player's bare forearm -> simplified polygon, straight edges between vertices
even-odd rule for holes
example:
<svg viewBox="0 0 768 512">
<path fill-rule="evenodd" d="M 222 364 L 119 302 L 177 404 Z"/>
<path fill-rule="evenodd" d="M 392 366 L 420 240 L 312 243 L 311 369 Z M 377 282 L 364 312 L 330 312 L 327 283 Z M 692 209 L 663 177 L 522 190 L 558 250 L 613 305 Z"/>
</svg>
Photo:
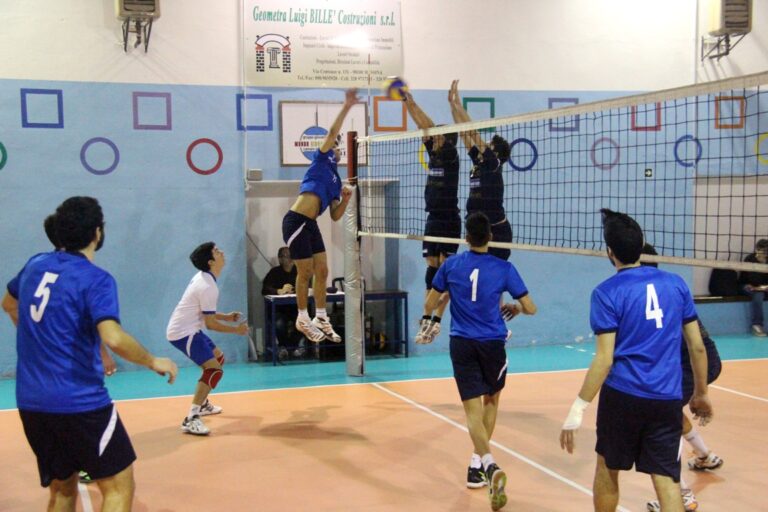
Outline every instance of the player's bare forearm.
<svg viewBox="0 0 768 512">
<path fill-rule="evenodd" d="M 609 373 L 612 366 L 616 333 L 605 333 L 598 335 L 597 339 L 596 354 L 585 377 L 584 381 L 578 396 L 583 400 L 590 403 L 598 393 Z"/>
<path fill-rule="evenodd" d="M 330 214 L 333 221 L 338 221 L 343 215 L 349 201 L 349 198 L 346 198 L 335 205 L 331 207 L 331 211 Z"/>
<path fill-rule="evenodd" d="M 320 150 L 324 153 L 328 152 L 334 145 L 343 124 L 345 118 L 352 107 L 358 101 L 357 94 L 357 89 L 348 89 L 345 93 L 345 101 L 339 113 L 331 126 L 322 146 L 321 146 Z"/>
<path fill-rule="evenodd" d="M 152 367 L 154 357 L 132 336 L 128 333 L 114 320 L 104 320 L 98 324 L 97 328 L 103 343 L 107 345 L 110 349 L 124 359 L 133 363 L 150 368 Z"/>
<path fill-rule="evenodd" d="M 14 326 L 18 326 L 18 302 L 7 290 L 2 301 L 2 308 L 13 322 Z"/>
<path fill-rule="evenodd" d="M 408 113 L 420 129 L 427 129 L 435 126 L 432 120 L 418 105 L 413 99 L 412 95 L 408 92 L 405 97 L 404 101 Z"/>
<path fill-rule="evenodd" d="M 684 337 L 688 348 L 694 377 L 694 394 L 699 395 L 707 393 L 707 383 L 708 363 L 706 351 L 697 321 L 693 321 L 684 325 L 683 330 Z"/>
<path fill-rule="evenodd" d="M 243 334 L 242 324 L 232 325 L 225 324 L 216 319 L 216 315 L 212 314 L 204 315 L 205 324 L 207 329 L 219 332 L 233 334 Z"/>
</svg>

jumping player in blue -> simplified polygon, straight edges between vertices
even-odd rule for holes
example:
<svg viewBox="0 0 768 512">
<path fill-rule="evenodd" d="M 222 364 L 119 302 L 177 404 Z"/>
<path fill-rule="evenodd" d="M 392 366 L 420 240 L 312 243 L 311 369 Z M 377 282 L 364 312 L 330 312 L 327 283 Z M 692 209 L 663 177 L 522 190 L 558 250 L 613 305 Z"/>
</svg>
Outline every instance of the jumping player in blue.
<svg viewBox="0 0 768 512">
<path fill-rule="evenodd" d="M 640 226 L 628 215 L 603 209 L 603 227 L 608 256 L 617 270 L 616 274 L 599 285 L 592 293 L 590 321 L 597 338 L 596 353 L 580 391 L 569 412 L 560 435 L 560 446 L 572 454 L 574 447 L 574 434 L 581 425 L 584 411 L 600 390 L 597 418 L 597 460 L 593 491 L 595 512 L 615 512 L 619 499 L 618 471 L 631 469 L 650 474 L 662 510 L 669 512 L 684 512 L 679 482 L 680 472 L 679 448 L 682 425 L 680 401 L 682 397 L 681 334 L 688 346 L 694 379 L 690 409 L 703 426 L 712 418 L 712 409 L 707 393 L 707 358 L 690 291 L 680 276 L 640 264 L 639 259 L 643 245 L 643 235 Z"/>
<path fill-rule="evenodd" d="M 78 471 L 83 469 L 96 481 L 103 495 L 103 510 L 130 510 L 134 491 L 133 462 L 136 458 L 131 442 L 104 385 L 104 373 L 100 353 L 101 340 L 126 360 L 145 366 L 173 381 L 178 369 L 170 359 L 154 357 L 121 327 L 116 282 L 110 274 L 92 263 L 96 252 L 104 242 L 104 221 L 101 208 L 95 199 L 88 197 L 72 197 L 63 202 L 56 211 L 55 232 L 62 250 L 39 254 L 31 258 L 8 287 L 3 307 L 13 320 L 13 315 L 5 306 L 17 302 L 17 362 L 16 399 L 25 434 L 37 460 L 41 485 L 50 488 L 49 510 L 76 510 Z"/>
<path fill-rule="evenodd" d="M 491 230 L 494 242 L 512 242 L 512 229 L 505 212 L 504 197 L 503 164 L 509 160 L 511 150 L 509 143 L 501 136 L 495 134 L 487 145 L 476 131 L 461 131 L 461 137 L 473 163 L 473 167 L 471 171 L 469 193 L 466 205 L 466 216 L 476 212 L 483 212 L 491 221 Z M 455 123 L 471 122 L 471 118 L 461 103 L 458 88 L 458 80 L 453 80 L 449 95 L 449 102 Z M 511 253 L 510 249 L 491 247 L 489 253 L 504 260 L 508 259 Z"/>
<path fill-rule="evenodd" d="M 316 219 L 329 207 L 332 220 L 338 221 L 343 215 L 352 192 L 351 188 L 344 186 L 336 168 L 342 154 L 338 146 L 339 135 L 344 119 L 354 104 L 358 103 L 357 89 L 348 89 L 343 106 L 329 130 L 323 143 L 313 155 L 312 162 L 301 183 L 298 197 L 285 216 L 282 224 L 283 238 L 297 267 L 296 296 L 298 311 L 296 327 L 309 341 L 317 343 L 327 339 L 338 344 L 342 338 L 334 331 L 326 313 L 326 290 L 328 271 L 326 250 Z M 308 300 L 309 284 L 314 274 L 315 280 L 313 288 L 316 308 L 315 318 L 310 320 L 308 313 Z"/>
<path fill-rule="evenodd" d="M 504 489 L 507 477 L 495 462 L 490 450 L 490 441 L 495 425 L 500 395 L 506 381 L 507 361 L 504 345 L 507 330 L 499 308 L 501 297 L 505 291 L 519 302 L 518 310 L 532 316 L 537 310 L 520 275 L 511 263 L 489 255 L 488 243 L 491 239 L 491 227 L 488 218 L 483 213 L 475 213 L 467 217 L 465 226 L 466 238 L 471 250 L 447 259 L 437 272 L 427 302 L 429 306 L 436 306 L 443 293 L 449 293 L 451 304 L 450 352 L 455 378 L 467 419 L 467 425 L 474 449 L 468 472 L 467 487 L 478 488 L 488 484 L 492 510 L 498 510 L 506 504 L 507 498 Z"/>
<path fill-rule="evenodd" d="M 423 144 L 429 156 L 426 185 L 424 190 L 425 210 L 428 214 L 423 235 L 458 239 L 461 235 L 461 222 L 458 205 L 459 159 L 457 149 L 458 137 L 456 133 L 423 137 Z M 459 244 L 424 241 L 422 245 L 422 254 L 426 261 L 427 267 L 425 276 L 426 294 L 430 291 L 434 277 L 438 269 L 449 256 L 456 254 Z M 424 309 L 418 332 L 415 338 L 416 343 L 430 343 L 439 335 L 441 328 L 440 322 L 448 301 L 442 301 L 435 310 Z M 403 100 L 410 115 L 421 130 L 435 127 L 435 123 L 417 104 L 410 93 L 406 92 Z"/>
</svg>

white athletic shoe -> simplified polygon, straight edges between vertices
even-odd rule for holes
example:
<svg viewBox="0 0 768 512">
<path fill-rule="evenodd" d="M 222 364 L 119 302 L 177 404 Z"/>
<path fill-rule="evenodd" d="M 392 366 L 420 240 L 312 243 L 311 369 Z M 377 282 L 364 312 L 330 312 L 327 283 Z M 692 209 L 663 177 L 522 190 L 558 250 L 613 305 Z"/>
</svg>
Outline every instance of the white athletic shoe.
<svg viewBox="0 0 768 512">
<path fill-rule="evenodd" d="M 185 418 L 181 426 L 181 431 L 189 434 L 202 436 L 207 435 L 211 432 L 202 421 L 199 416 L 195 415 L 191 419 Z"/>
<path fill-rule="evenodd" d="M 199 416 L 205 416 L 219 414 L 223 411 L 222 407 L 211 404 L 209 400 L 207 399 L 202 405 L 200 409 Z"/>
<path fill-rule="evenodd" d="M 335 343 L 340 343 L 342 339 L 334 330 L 329 320 L 326 318 L 315 317 L 312 321 L 312 323 L 318 330 L 322 332 L 325 338 L 326 339 Z"/>
<path fill-rule="evenodd" d="M 441 322 L 430 321 L 428 328 L 423 338 L 423 343 L 432 343 L 441 332 Z"/>
<path fill-rule="evenodd" d="M 681 489 L 681 493 L 683 500 L 684 508 L 685 512 L 693 512 L 698 510 L 698 502 L 693 493 L 691 489 Z M 661 508 L 658 501 L 654 500 L 647 503 L 647 512 L 661 512 Z"/>
<path fill-rule="evenodd" d="M 426 343 L 425 339 L 426 333 L 431 329 L 432 319 L 427 319 L 421 318 L 419 325 L 419 331 L 415 337 L 415 343 L 420 344 Z"/>
<path fill-rule="evenodd" d="M 698 471 L 709 470 L 713 470 L 719 468 L 725 462 L 713 452 L 710 452 L 706 457 L 695 457 L 688 460 L 688 465 L 689 469 Z"/>
<path fill-rule="evenodd" d="M 311 321 L 307 321 L 297 318 L 295 325 L 296 329 L 302 333 L 308 341 L 315 343 L 319 343 L 325 339 L 326 335 Z"/>
</svg>

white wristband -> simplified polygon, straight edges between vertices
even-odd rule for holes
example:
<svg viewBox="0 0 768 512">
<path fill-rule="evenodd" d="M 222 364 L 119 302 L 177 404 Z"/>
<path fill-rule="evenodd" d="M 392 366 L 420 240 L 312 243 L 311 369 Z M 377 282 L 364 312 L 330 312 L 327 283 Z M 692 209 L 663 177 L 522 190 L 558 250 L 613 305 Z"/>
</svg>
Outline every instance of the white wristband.
<svg viewBox="0 0 768 512">
<path fill-rule="evenodd" d="M 563 430 L 575 430 L 580 428 L 584 412 L 590 403 L 577 396 L 571 407 L 567 417 L 563 425 Z"/>
</svg>

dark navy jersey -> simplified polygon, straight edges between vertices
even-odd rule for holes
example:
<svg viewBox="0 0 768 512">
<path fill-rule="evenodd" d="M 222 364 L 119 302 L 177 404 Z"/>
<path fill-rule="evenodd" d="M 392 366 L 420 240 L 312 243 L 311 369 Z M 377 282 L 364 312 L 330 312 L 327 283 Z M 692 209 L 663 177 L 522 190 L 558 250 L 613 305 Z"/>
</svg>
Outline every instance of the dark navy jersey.
<svg viewBox="0 0 768 512">
<path fill-rule="evenodd" d="M 57 413 L 74 413 L 85 412 L 108 406 L 111 400 L 105 387 L 97 326 L 99 322 L 110 319 L 120 322 L 116 282 L 110 274 L 92 263 L 80 253 L 52 252 L 37 255 L 31 258 L 15 279 L 8 284 L 8 291 L 18 302 L 16 398 L 18 409 L 36 412 Z"/>
<path fill-rule="evenodd" d="M 432 288 L 440 293 L 448 291 L 450 295 L 451 326 L 449 335 L 481 341 L 504 340 L 508 332 L 500 312 L 500 298 L 505 291 L 517 300 L 529 293 L 514 265 L 489 254 L 468 251 L 457 255 L 449 257 L 440 267 L 432 282 Z"/>
<path fill-rule="evenodd" d="M 476 212 L 483 212 L 489 219 L 492 225 L 503 221 L 506 215 L 503 202 L 504 196 L 504 186 L 502 170 L 502 165 L 491 149 L 487 146 L 481 156 L 477 147 L 473 146 L 469 153 L 473 166 L 470 176 L 470 186 L 466 209 L 467 216 Z"/>
<path fill-rule="evenodd" d="M 680 276 L 648 266 L 624 268 L 599 285 L 592 293 L 590 322 L 595 334 L 615 332 L 616 336 L 613 365 L 605 383 L 617 390 L 639 397 L 664 400 L 681 399 L 682 366 L 680 361 L 683 325 L 698 319 L 689 288 Z"/>
<path fill-rule="evenodd" d="M 342 182 L 338 174 L 337 168 L 337 164 L 334 160 L 334 150 L 324 153 L 317 149 L 313 155 L 311 163 L 300 185 L 300 193 L 304 193 L 308 192 L 316 195 L 320 198 L 321 204 L 318 216 L 322 214 L 329 205 L 335 200 L 340 200 L 342 186 Z"/>
<path fill-rule="evenodd" d="M 427 184 L 424 191 L 425 205 L 425 211 L 436 215 L 444 214 L 448 215 L 458 212 L 458 197 L 459 163 L 458 152 L 454 145 L 446 140 L 438 150 L 434 150 L 434 139 L 430 138 L 423 142 L 429 156 Z"/>
</svg>

